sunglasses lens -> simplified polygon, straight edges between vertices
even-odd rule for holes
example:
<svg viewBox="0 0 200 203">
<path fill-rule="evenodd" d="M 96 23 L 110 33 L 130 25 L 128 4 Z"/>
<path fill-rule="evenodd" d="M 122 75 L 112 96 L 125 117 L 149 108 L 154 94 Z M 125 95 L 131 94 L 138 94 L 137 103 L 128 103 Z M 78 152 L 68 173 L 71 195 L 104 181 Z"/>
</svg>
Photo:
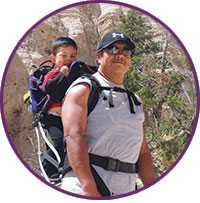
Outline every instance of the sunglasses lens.
<svg viewBox="0 0 200 203">
<path fill-rule="evenodd" d="M 125 48 L 126 49 L 121 49 L 115 46 L 107 48 L 108 52 L 112 54 L 117 54 L 121 51 L 119 50 L 122 50 L 122 53 L 127 56 L 130 56 L 132 54 L 132 50 Z"/>
<path fill-rule="evenodd" d="M 109 48 L 108 49 L 109 53 L 114 54 L 118 54 L 120 50 L 118 47 L 114 46 Z"/>
<path fill-rule="evenodd" d="M 132 50 L 128 49 L 123 49 L 123 54 L 129 56 L 132 54 Z"/>
</svg>

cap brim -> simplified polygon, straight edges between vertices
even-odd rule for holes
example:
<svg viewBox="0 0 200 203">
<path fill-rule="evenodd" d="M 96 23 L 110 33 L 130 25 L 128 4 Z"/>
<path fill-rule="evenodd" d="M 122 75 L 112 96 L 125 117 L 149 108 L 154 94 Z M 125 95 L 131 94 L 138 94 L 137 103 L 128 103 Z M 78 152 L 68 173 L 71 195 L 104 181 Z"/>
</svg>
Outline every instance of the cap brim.
<svg viewBox="0 0 200 203">
<path fill-rule="evenodd" d="M 99 47 L 97 51 L 99 52 L 102 51 L 102 50 L 107 48 L 111 45 L 116 42 L 120 42 L 121 41 L 128 45 L 128 46 L 132 51 L 135 47 L 135 45 L 131 42 L 126 41 L 128 40 L 122 40 L 124 39 L 119 40 L 115 39 L 117 40 L 114 40 L 109 43 L 105 45 L 100 48 Z"/>
</svg>

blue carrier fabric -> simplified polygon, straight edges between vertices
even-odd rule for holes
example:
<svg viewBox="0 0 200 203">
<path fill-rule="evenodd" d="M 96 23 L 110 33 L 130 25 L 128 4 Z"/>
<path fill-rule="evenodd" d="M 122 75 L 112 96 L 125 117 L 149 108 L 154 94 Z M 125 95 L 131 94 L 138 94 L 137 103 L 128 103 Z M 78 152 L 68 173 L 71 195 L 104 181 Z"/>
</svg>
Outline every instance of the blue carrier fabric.
<svg viewBox="0 0 200 203">
<path fill-rule="evenodd" d="M 76 61 L 72 63 L 69 70 L 68 81 L 68 87 L 78 78 L 82 75 L 86 75 L 88 74 L 90 75 L 96 72 L 97 72 L 98 69 L 97 66 L 87 65 L 83 62 L 79 61 Z"/>
<path fill-rule="evenodd" d="M 29 85 L 30 97 L 32 108 L 33 113 L 38 113 L 41 109 L 44 104 L 47 98 L 51 103 L 50 99 L 50 96 L 46 94 L 45 90 L 43 89 L 42 84 L 44 80 L 45 75 L 50 71 L 53 69 L 53 65 L 52 67 L 48 66 L 41 66 L 44 64 L 41 64 L 30 76 L 29 81 Z"/>
<path fill-rule="evenodd" d="M 44 112 L 48 110 L 52 104 L 56 99 L 54 95 L 50 95 L 46 93 L 44 88 L 43 85 L 44 78 L 47 73 L 53 69 L 54 65 L 50 66 L 44 65 L 46 63 L 50 61 L 45 61 L 41 64 L 40 64 L 38 68 L 30 75 L 29 84 L 30 97 L 32 108 L 33 114 L 38 113 L 42 110 Z M 69 87 L 72 83 L 74 81 L 79 77 L 82 75 L 87 74 L 92 74 L 96 72 L 97 70 L 97 66 L 86 65 L 86 64 L 80 61 L 76 61 L 71 64 L 69 71 L 68 79 L 68 83 L 67 86 Z"/>
</svg>

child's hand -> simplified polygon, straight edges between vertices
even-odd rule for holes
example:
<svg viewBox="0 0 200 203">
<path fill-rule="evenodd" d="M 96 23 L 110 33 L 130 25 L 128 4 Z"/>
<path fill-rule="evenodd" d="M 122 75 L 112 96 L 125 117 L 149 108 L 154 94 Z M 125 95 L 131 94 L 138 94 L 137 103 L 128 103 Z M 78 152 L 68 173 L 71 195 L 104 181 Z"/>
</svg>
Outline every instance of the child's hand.
<svg viewBox="0 0 200 203">
<path fill-rule="evenodd" d="M 60 70 L 66 77 L 69 75 L 69 70 L 68 66 L 65 65 L 63 66 L 62 67 Z"/>
</svg>

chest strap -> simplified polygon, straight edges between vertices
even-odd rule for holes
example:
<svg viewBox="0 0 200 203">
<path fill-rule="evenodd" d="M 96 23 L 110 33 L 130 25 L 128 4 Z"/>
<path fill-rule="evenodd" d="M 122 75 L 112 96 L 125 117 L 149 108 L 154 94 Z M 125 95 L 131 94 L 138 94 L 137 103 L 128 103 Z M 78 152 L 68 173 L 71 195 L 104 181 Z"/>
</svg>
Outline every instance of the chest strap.
<svg viewBox="0 0 200 203">
<path fill-rule="evenodd" d="M 121 160 L 111 158 L 109 157 L 104 157 L 97 155 L 93 154 L 89 154 L 90 162 L 90 163 L 103 168 L 104 169 L 110 171 L 118 172 L 131 173 L 137 173 L 138 171 L 137 164 L 130 163 L 119 161 Z"/>
</svg>

